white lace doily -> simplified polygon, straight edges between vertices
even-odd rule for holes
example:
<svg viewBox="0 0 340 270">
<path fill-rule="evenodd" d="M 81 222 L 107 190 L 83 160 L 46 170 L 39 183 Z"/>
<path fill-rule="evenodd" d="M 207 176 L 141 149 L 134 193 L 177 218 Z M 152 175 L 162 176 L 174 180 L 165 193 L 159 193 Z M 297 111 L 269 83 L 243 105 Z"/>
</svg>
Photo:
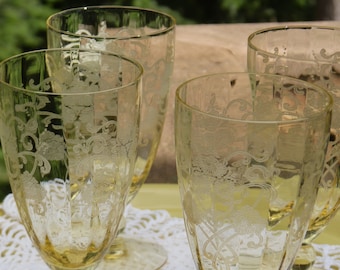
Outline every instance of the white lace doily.
<svg viewBox="0 0 340 270">
<path fill-rule="evenodd" d="M 130 206 L 127 210 L 127 225 L 123 235 L 132 238 L 136 238 L 151 242 L 157 243 L 164 247 L 168 254 L 167 261 L 160 270 L 191 270 L 195 269 L 186 237 L 183 219 L 171 217 L 167 211 L 163 210 L 152 211 L 150 210 L 141 210 Z M 24 228 L 20 221 L 15 203 L 12 194 L 6 197 L 1 206 L 0 225 L 0 269 L 21 270 L 48 270 L 48 268 L 39 256 L 28 237 Z M 318 255 L 314 268 L 319 270 L 333 270 L 340 269 L 340 246 L 330 245 L 314 245 Z M 106 268 L 101 265 L 98 270 Z M 149 270 L 144 268 L 140 268 L 144 270 Z"/>
</svg>

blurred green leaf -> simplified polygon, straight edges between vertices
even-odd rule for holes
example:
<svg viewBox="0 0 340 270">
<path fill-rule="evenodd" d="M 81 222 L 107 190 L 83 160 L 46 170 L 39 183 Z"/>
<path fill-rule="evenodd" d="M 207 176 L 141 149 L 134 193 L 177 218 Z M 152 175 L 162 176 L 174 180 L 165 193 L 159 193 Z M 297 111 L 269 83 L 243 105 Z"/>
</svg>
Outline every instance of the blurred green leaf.
<svg viewBox="0 0 340 270">
<path fill-rule="evenodd" d="M 45 47 L 45 21 L 48 15 L 56 11 L 51 7 L 43 4 L 38 0 L 0 0 L 0 37 L 1 35 L 0 44 L 1 49 L 0 52 L 0 60 L 21 52 L 25 50 L 28 50 Z"/>
</svg>

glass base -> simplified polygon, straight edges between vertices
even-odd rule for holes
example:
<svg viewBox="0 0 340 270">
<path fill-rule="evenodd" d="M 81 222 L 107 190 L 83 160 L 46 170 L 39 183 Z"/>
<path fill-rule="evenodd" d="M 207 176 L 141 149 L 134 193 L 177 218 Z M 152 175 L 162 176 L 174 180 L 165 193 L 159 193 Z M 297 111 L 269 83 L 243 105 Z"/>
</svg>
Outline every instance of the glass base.
<svg viewBox="0 0 340 270">
<path fill-rule="evenodd" d="M 104 260 L 97 269 L 100 270 L 113 270 L 111 269 L 130 270 L 132 269 L 137 270 L 142 269 L 155 270 L 159 269 L 166 263 L 167 259 L 167 253 L 165 249 L 161 246 L 155 243 L 148 242 L 136 239 L 119 237 L 115 240 L 119 241 L 112 246 L 112 250 L 106 255 Z"/>
<path fill-rule="evenodd" d="M 314 249 L 311 245 L 305 244 L 306 245 L 302 245 L 299 250 L 293 266 L 292 269 L 293 270 L 308 270 L 313 268 L 314 263 L 316 259 L 316 253 Z"/>
</svg>

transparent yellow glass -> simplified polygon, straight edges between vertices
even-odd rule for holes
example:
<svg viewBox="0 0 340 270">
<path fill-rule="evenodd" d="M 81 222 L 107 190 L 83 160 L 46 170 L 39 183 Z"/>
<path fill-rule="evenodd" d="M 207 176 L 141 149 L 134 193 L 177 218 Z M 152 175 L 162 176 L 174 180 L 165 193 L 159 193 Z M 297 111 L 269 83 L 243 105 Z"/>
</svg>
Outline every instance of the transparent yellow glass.
<svg viewBox="0 0 340 270">
<path fill-rule="evenodd" d="M 11 57 L 0 64 L 0 112 L 2 148 L 12 191 L 23 223 L 30 238 L 44 260 L 51 269 L 58 270 L 74 269 L 91 270 L 96 268 L 109 249 L 117 233 L 131 182 L 137 153 L 142 66 L 136 62 L 115 54 L 101 51 L 74 49 L 51 49 L 30 52 Z"/>
<path fill-rule="evenodd" d="M 331 127 L 332 133 L 329 143 L 324 172 L 320 185 L 317 200 L 314 209 L 304 241 L 299 253 L 294 269 L 308 269 L 312 266 L 316 255 L 311 245 L 312 241 L 322 232 L 329 222 L 336 214 L 340 205 L 340 183 L 339 172 L 340 150 L 340 59 L 339 41 L 340 42 L 340 28 L 321 26 L 306 26 L 290 26 L 269 28 L 260 30 L 250 35 L 248 39 L 248 68 L 250 72 L 261 72 L 285 75 L 293 77 L 316 84 L 325 88 L 332 94 L 334 101 L 333 115 Z"/>
<path fill-rule="evenodd" d="M 141 63 L 144 69 L 141 109 L 141 121 L 136 166 L 127 202 L 128 203 L 135 197 L 142 185 L 146 180 L 154 161 L 162 133 L 166 112 L 170 81 L 173 70 L 175 46 L 175 21 L 173 17 L 158 11 L 136 7 L 112 6 L 94 6 L 90 7 L 81 7 L 62 11 L 49 17 L 47 21 L 47 40 L 48 48 L 56 47 L 93 48 L 110 51 L 131 57 Z M 138 239 L 123 240 L 120 236 L 112 250 L 112 259 L 116 259 L 119 254 L 125 255 L 124 260 L 129 260 L 130 265 L 139 264 L 139 260 L 135 256 L 127 257 L 135 252 L 146 261 L 150 261 L 150 269 L 154 264 L 158 267 L 166 261 L 166 251 L 160 246 L 154 247 L 153 243 L 144 243 L 145 249 L 139 249 L 140 243 L 133 244 Z M 163 249 L 163 256 L 154 256 L 155 252 L 159 254 Z M 162 259 L 158 263 L 153 260 Z M 124 243 L 129 251 L 125 250 Z M 122 230 L 125 225 L 122 223 Z"/>
<path fill-rule="evenodd" d="M 175 142 L 177 171 L 186 230 L 191 250 L 197 269 L 207 270 L 218 269 L 233 269 L 290 270 L 308 226 L 317 194 L 318 184 L 322 175 L 330 129 L 332 98 L 324 89 L 309 83 L 289 77 L 267 74 L 237 73 L 223 73 L 202 76 L 183 83 L 176 91 L 175 110 Z"/>
</svg>

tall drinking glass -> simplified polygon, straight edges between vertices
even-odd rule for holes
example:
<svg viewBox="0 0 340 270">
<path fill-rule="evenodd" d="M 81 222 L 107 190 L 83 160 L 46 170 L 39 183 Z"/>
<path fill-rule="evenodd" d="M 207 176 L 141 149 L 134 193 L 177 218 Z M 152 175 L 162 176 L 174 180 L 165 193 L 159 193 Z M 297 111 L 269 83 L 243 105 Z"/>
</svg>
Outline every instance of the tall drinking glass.
<svg viewBox="0 0 340 270">
<path fill-rule="evenodd" d="M 3 152 L 12 191 L 23 223 L 30 238 L 44 260 L 51 269 L 58 270 L 74 269 L 91 270 L 95 269 L 110 247 L 117 233 L 131 182 L 137 152 L 142 66 L 138 63 L 113 53 L 75 49 L 53 49 L 29 52 L 9 58 L 0 64 L 0 132 Z"/>
<path fill-rule="evenodd" d="M 146 179 L 153 163 L 162 133 L 165 118 L 170 79 L 173 70 L 175 39 L 175 20 L 170 16 L 157 11 L 134 7 L 112 6 L 95 6 L 70 9 L 54 14 L 48 18 L 47 25 L 48 47 L 73 47 L 102 49 L 126 55 L 135 59 L 143 65 L 144 71 L 141 110 L 141 121 L 137 161 L 127 202 L 128 203 L 133 199 Z M 165 262 L 167 255 L 164 249 L 160 246 L 150 243 L 143 242 L 144 249 L 140 248 L 141 241 L 134 239 L 123 239 L 119 236 L 110 256 L 115 260 L 123 254 L 125 263 L 128 259 L 130 266 L 135 263 L 140 268 L 142 257 L 147 268 L 153 268 L 153 264 L 157 268 Z M 125 251 L 124 244 L 129 251 Z"/>
<path fill-rule="evenodd" d="M 248 39 L 248 69 L 252 72 L 259 72 L 279 74 L 293 77 L 316 84 L 325 88 L 332 94 L 334 101 L 333 115 L 331 127 L 331 133 L 323 176 L 320 184 L 318 196 L 305 238 L 296 261 L 295 269 L 308 269 L 314 263 L 316 256 L 311 244 L 314 239 L 322 232 L 329 222 L 335 215 L 340 205 L 340 183 L 339 172 L 340 150 L 340 82 L 339 78 L 340 74 L 340 52 L 339 48 L 340 38 L 340 28 L 317 26 L 286 26 L 263 29 L 251 34 Z"/>
<path fill-rule="evenodd" d="M 196 78 L 182 84 L 176 91 L 175 110 L 175 134 L 177 170 L 187 235 L 197 269 L 236 269 L 288 270 L 292 265 L 307 228 L 314 204 L 320 179 L 322 174 L 326 149 L 329 138 L 332 98 L 325 90 L 309 83 L 284 76 L 244 73 L 221 73 Z"/>
</svg>

